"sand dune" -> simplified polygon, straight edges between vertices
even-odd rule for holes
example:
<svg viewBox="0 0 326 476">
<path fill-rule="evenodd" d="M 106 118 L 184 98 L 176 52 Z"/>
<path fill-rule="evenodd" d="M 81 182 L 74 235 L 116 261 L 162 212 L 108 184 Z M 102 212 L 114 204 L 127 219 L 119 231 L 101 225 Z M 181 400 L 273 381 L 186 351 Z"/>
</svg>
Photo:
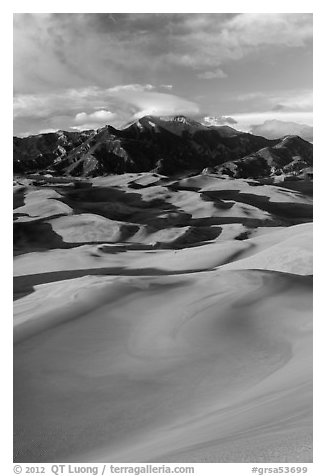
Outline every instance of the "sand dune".
<svg viewBox="0 0 326 476">
<path fill-rule="evenodd" d="M 44 190 L 35 190 L 29 191 L 25 194 L 24 201 L 25 201 L 24 205 L 15 209 L 15 214 L 21 215 L 16 218 L 17 222 L 28 221 L 32 221 L 36 218 L 46 218 L 59 215 L 68 215 L 73 213 L 72 209 L 67 205 L 60 201 L 61 195 L 53 190 L 46 189 Z"/>
<path fill-rule="evenodd" d="M 277 186 L 253 185 L 244 180 L 226 180 L 208 176 L 201 176 L 175 181 L 151 174 L 126 174 L 94 179 L 92 189 L 78 190 L 46 187 L 40 190 L 43 205 L 52 200 L 70 208 L 71 212 L 55 217 L 43 212 L 24 211 L 47 231 L 47 242 L 31 234 L 29 224 L 19 223 L 20 238 L 14 263 L 14 285 L 16 300 L 14 304 L 15 372 L 14 401 L 15 461 L 30 462 L 80 461 L 163 462 L 310 462 L 312 458 L 311 414 L 312 252 L 311 198 Z M 24 190 L 25 204 L 19 208 L 28 207 L 36 197 L 27 184 Z M 260 203 L 286 204 L 271 212 Z M 201 194 L 222 191 L 226 198 Z"/>
</svg>

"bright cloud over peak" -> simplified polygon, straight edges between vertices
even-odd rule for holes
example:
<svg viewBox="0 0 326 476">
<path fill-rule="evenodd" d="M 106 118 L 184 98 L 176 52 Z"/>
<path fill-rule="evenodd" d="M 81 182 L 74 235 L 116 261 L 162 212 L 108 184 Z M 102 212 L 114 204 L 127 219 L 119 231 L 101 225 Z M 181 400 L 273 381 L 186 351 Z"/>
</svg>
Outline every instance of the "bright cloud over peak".
<svg viewBox="0 0 326 476">
<path fill-rule="evenodd" d="M 14 116 L 17 124 L 28 122 L 29 126 L 34 128 L 36 133 L 41 130 L 70 129 L 96 129 L 107 124 L 119 127 L 132 120 L 147 115 L 172 115 L 177 114 L 194 115 L 199 113 L 200 109 L 197 103 L 169 93 L 156 90 L 155 86 L 149 85 L 133 84 L 129 85 L 119 85 L 115 87 L 104 89 L 96 87 L 83 88 L 74 90 L 70 89 L 47 94 L 43 93 L 39 94 L 19 95 L 14 98 Z"/>
<path fill-rule="evenodd" d="M 84 113 L 86 112 L 77 113 L 75 117 L 75 122 L 78 123 L 82 123 L 86 121 L 90 121 L 94 120 L 94 122 L 101 121 L 107 121 L 115 117 L 115 114 L 109 111 L 103 110 L 99 110 L 95 112 L 90 114 Z"/>
</svg>

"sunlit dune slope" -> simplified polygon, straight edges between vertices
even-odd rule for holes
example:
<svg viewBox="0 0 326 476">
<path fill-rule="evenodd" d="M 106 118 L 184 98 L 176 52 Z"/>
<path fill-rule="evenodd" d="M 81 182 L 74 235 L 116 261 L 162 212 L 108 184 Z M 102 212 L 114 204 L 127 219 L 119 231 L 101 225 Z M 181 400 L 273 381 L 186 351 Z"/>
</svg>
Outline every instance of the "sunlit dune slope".
<svg viewBox="0 0 326 476">
<path fill-rule="evenodd" d="M 57 186 L 38 189 L 26 181 L 16 191 L 20 195 L 15 223 L 14 302 L 14 459 L 21 462 L 100 461 L 138 462 L 312 462 L 311 398 L 312 276 L 312 198 L 292 190 L 245 180 L 226 180 L 207 175 L 175 180 L 151 174 L 128 174 L 97 179 L 86 190 Z M 35 205 L 37 196 L 42 196 L 42 207 Z"/>
</svg>

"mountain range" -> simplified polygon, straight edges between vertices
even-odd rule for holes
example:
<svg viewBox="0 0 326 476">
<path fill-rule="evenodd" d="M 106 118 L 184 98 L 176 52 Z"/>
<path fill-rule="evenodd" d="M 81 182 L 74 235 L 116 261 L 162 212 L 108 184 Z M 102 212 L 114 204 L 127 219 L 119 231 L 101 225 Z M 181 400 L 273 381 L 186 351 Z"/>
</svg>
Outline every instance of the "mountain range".
<svg viewBox="0 0 326 476">
<path fill-rule="evenodd" d="M 313 145 L 298 136 L 289 136 L 272 140 L 237 130 L 229 126 L 216 126 L 206 125 L 183 116 L 167 117 L 146 116 L 120 130 L 108 125 L 97 130 L 75 131 L 63 131 L 13 138 L 13 159 L 14 173 L 22 174 L 39 172 L 60 175 L 91 177 L 109 174 L 119 174 L 129 172 L 143 172 L 152 171 L 166 175 L 171 175 L 181 172 L 209 172 L 228 175 L 237 178 L 257 178 L 285 173 L 298 174 L 313 166 Z"/>
</svg>

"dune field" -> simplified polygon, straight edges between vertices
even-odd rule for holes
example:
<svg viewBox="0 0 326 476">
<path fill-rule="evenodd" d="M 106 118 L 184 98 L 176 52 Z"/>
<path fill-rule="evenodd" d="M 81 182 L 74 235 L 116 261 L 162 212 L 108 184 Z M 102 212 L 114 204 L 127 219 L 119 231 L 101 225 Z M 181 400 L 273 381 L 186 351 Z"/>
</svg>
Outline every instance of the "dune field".
<svg viewBox="0 0 326 476">
<path fill-rule="evenodd" d="M 173 178 L 153 173 L 141 173 L 97 177 L 83 182 L 45 183 L 17 176 L 14 186 L 14 457 L 17 462 L 107 461 L 118 462 L 312 462 L 312 199 L 309 188 L 261 183 L 257 180 L 233 179 L 212 174 Z"/>
</svg>

